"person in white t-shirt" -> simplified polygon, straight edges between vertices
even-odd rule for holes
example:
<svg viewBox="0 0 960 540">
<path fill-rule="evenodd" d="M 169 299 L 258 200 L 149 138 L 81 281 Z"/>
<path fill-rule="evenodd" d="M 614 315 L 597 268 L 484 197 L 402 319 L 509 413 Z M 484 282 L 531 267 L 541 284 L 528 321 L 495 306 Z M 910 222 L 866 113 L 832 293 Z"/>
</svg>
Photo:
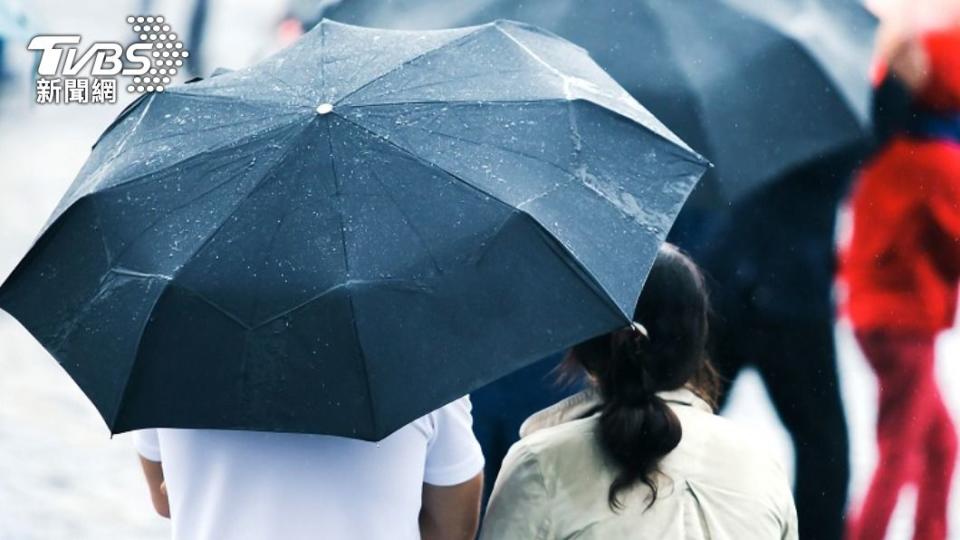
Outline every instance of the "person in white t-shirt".
<svg viewBox="0 0 960 540">
<path fill-rule="evenodd" d="M 221 430 L 172 429 L 147 429 L 134 432 L 134 444 L 140 456 L 155 510 L 171 520 L 173 540 L 320 539 L 328 540 L 427 539 L 473 540 L 477 531 L 484 459 L 473 433 L 470 400 L 465 396 L 409 424 L 378 443 L 329 436 Z"/>
</svg>

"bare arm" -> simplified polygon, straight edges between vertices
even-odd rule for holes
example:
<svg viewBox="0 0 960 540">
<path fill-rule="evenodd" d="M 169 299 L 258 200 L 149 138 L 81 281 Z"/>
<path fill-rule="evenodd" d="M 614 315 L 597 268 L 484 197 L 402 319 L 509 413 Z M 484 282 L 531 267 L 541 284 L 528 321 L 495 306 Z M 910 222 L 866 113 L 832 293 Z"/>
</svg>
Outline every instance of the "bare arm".
<svg viewBox="0 0 960 540">
<path fill-rule="evenodd" d="M 152 461 L 140 456 L 140 461 L 149 489 L 152 502 L 157 513 L 163 517 L 168 518 L 170 517 L 169 505 L 161 462 Z"/>
<path fill-rule="evenodd" d="M 478 527 L 481 497 L 483 485 L 483 476 L 481 472 L 473 478 L 463 483 L 451 486 L 436 486 L 428 484 L 423 484 L 422 505 L 419 520 L 422 540 L 474 540 Z"/>
</svg>

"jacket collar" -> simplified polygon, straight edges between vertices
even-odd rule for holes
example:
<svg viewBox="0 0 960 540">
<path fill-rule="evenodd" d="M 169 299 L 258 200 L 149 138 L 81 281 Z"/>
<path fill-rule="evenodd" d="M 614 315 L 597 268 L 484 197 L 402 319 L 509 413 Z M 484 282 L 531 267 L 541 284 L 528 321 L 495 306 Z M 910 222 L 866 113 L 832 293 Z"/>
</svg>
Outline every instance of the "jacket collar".
<svg viewBox="0 0 960 540">
<path fill-rule="evenodd" d="M 520 437 L 522 438 L 542 429 L 590 416 L 596 413 L 601 406 L 601 401 L 598 391 L 594 388 L 588 388 L 532 415 L 520 427 Z M 713 413 L 712 407 L 688 388 L 683 387 L 679 389 L 656 393 L 659 397 L 668 403 L 692 407 L 708 412 Z"/>
</svg>

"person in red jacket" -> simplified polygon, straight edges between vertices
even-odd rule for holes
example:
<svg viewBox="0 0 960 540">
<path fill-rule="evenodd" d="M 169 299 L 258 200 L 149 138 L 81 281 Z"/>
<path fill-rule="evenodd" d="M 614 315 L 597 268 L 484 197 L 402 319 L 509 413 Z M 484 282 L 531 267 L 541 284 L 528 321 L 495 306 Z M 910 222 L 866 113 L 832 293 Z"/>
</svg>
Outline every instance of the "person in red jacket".
<svg viewBox="0 0 960 540">
<path fill-rule="evenodd" d="M 901 489 L 910 482 L 918 488 L 914 539 L 946 539 L 948 498 L 957 452 L 957 435 L 936 383 L 934 349 L 936 334 L 954 325 L 960 277 L 960 27 L 927 33 L 898 43 L 888 57 L 890 75 L 907 87 L 912 97 L 911 112 L 897 133 L 863 169 L 851 201 L 854 219 L 852 235 L 842 268 L 849 291 L 847 311 L 864 354 L 879 380 L 878 463 L 860 513 L 851 520 L 850 533 L 851 540 L 882 540 Z"/>
</svg>

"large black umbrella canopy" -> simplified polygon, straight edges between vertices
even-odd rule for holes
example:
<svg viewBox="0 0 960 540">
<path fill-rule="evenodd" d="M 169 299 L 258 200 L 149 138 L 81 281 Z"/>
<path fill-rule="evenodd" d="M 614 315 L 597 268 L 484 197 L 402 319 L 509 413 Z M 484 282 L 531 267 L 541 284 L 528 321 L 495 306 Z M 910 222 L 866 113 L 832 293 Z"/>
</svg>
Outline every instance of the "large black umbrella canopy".
<svg viewBox="0 0 960 540">
<path fill-rule="evenodd" d="M 583 50 L 539 29 L 508 22 L 433 32 L 387 31 L 323 22 L 291 47 L 254 66 L 152 94 L 133 105 L 104 134 L 38 240 L 0 290 L 0 302 L 51 352 L 97 407 L 113 432 L 149 427 L 217 428 L 320 433 L 378 440 L 417 417 L 525 364 L 590 337 L 628 324 L 646 274 L 674 218 L 707 165 L 592 62 Z"/>
<path fill-rule="evenodd" d="M 867 138 L 870 87 L 868 76 L 876 19 L 856 0 L 429 0 L 342 0 L 325 11 L 325 16 L 339 21 L 393 28 L 434 28 L 481 23 L 496 18 L 509 18 L 541 26 L 586 48 L 596 61 L 663 122 L 716 165 L 715 178 L 702 187 L 719 185 L 721 199 L 731 201 L 803 164 Z"/>
</svg>

